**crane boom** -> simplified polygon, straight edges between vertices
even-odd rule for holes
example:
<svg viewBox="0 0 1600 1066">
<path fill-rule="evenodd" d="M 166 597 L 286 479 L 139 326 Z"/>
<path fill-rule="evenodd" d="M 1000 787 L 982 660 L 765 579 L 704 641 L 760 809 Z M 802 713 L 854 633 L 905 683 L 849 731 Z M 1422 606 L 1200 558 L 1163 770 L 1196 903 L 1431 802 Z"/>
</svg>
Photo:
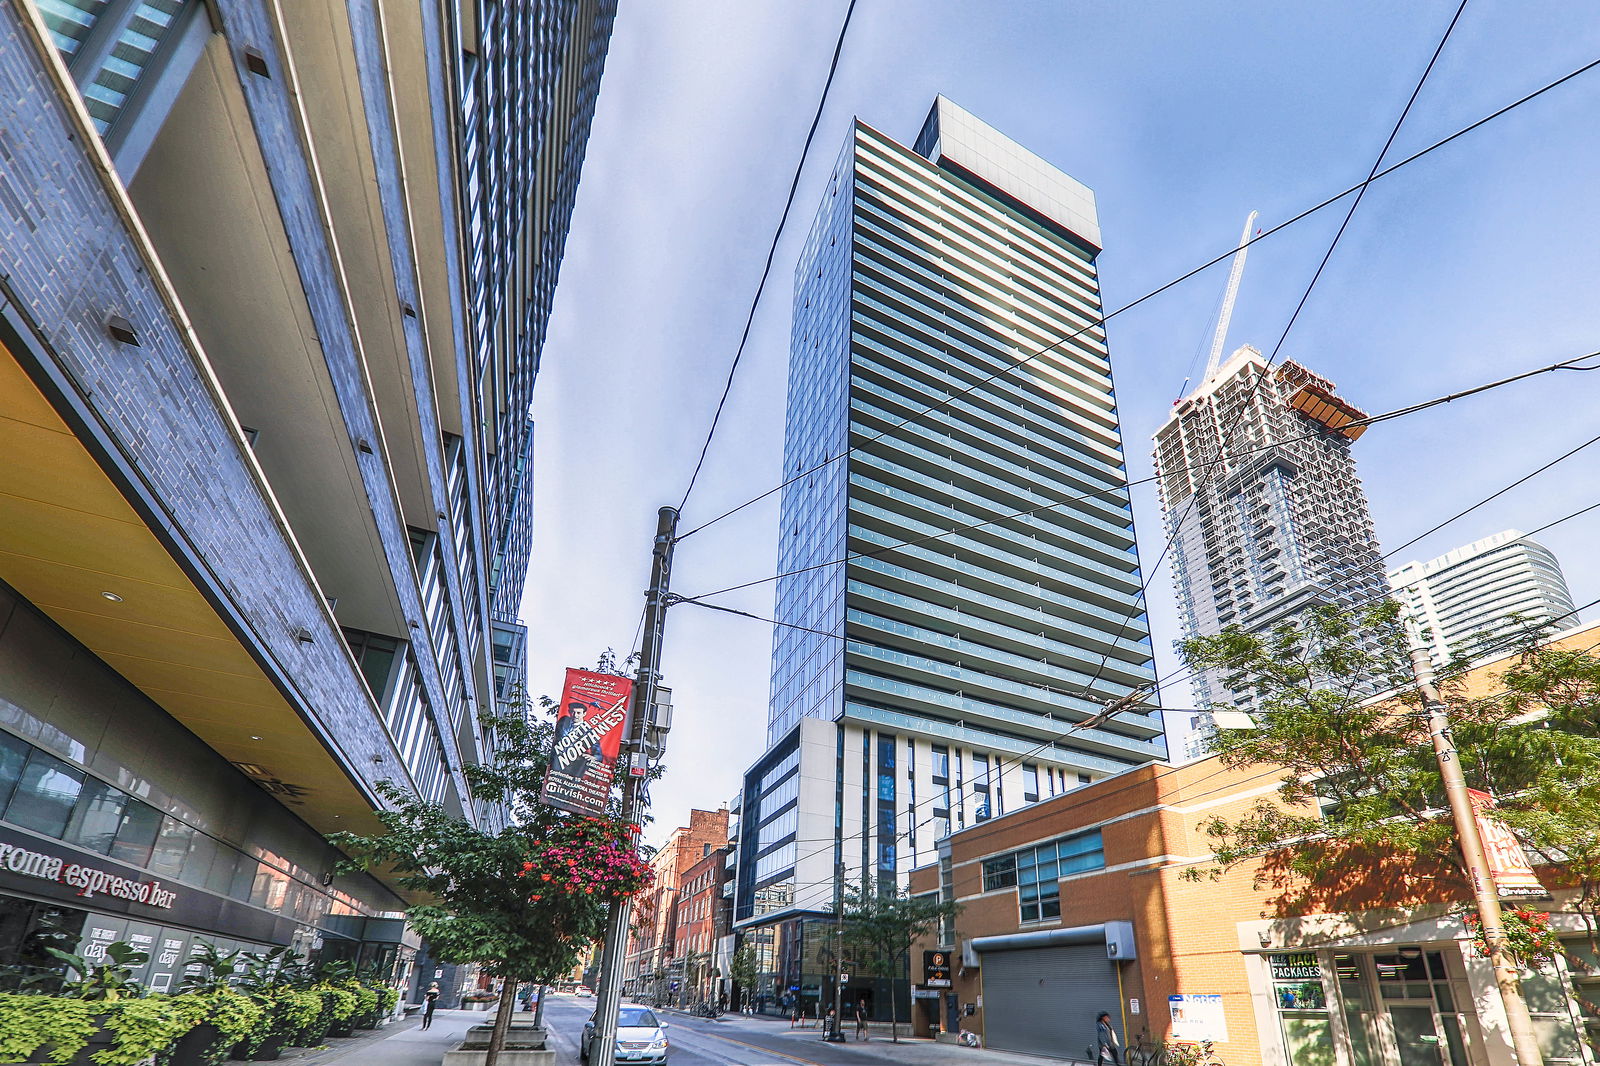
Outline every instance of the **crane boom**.
<svg viewBox="0 0 1600 1066">
<path fill-rule="evenodd" d="M 1253 210 L 1247 218 L 1232 265 L 1218 319 L 1203 383 L 1211 380 L 1218 370 L 1235 302 L 1240 284 L 1254 224 L 1259 213 Z"/>
</svg>

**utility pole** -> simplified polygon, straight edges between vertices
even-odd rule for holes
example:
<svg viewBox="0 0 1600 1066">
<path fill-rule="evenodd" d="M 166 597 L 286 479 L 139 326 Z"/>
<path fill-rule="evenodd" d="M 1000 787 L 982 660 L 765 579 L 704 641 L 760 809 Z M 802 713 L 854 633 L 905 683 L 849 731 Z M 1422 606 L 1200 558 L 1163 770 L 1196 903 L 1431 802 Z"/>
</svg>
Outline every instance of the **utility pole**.
<svg viewBox="0 0 1600 1066">
<path fill-rule="evenodd" d="M 1521 991 L 1519 974 L 1508 953 L 1500 903 L 1494 879 L 1488 865 L 1475 814 L 1457 755 L 1446 706 L 1435 685 L 1431 658 L 1419 640 L 1413 639 L 1410 651 L 1415 679 L 1423 700 L 1430 735 L 1456 827 L 1465 868 L 1471 879 L 1486 947 L 1488 948 L 1518 1066 L 1543 1066 L 1542 1056 L 1529 1012 Z"/>
<path fill-rule="evenodd" d="M 635 756 L 644 754 L 647 731 L 660 678 L 660 662 L 678 511 L 672 507 L 659 508 L 658 525 L 653 545 L 650 587 L 646 592 L 646 614 L 636 683 L 634 687 L 626 750 L 628 771 L 622 786 L 622 814 L 625 821 L 637 829 L 642 821 L 643 778 L 633 775 Z M 630 897 L 614 902 L 609 916 L 598 983 L 594 1041 L 589 1050 L 589 1066 L 613 1066 L 622 972 L 632 906 Z"/>
<path fill-rule="evenodd" d="M 832 1022 L 823 1038 L 827 1042 L 845 1042 L 842 1030 L 842 999 L 845 980 L 843 946 L 843 860 L 836 863 L 835 882 L 835 928 L 836 948 L 833 967 L 834 999 Z"/>
</svg>

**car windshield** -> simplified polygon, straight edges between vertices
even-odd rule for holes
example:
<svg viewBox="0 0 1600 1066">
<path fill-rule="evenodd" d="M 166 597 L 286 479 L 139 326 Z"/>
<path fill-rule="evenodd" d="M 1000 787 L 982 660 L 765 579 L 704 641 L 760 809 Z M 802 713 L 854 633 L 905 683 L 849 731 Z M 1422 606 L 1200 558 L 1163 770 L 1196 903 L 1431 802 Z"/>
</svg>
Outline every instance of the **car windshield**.
<svg viewBox="0 0 1600 1066">
<path fill-rule="evenodd" d="M 626 1008 L 619 1009 L 618 1022 L 618 1027 L 656 1027 L 658 1023 L 656 1018 L 650 1010 L 639 1008 Z"/>
</svg>

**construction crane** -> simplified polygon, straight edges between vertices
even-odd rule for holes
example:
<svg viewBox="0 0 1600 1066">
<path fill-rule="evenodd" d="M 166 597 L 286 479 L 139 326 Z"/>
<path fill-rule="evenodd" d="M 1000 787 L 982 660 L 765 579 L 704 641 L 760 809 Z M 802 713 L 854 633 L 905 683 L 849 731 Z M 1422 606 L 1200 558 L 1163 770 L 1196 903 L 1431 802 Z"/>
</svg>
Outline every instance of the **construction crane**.
<svg viewBox="0 0 1600 1066">
<path fill-rule="evenodd" d="M 1254 224 L 1259 214 L 1253 210 L 1247 218 L 1232 265 L 1218 319 L 1202 384 L 1210 381 L 1218 371 L 1230 321 L 1240 284 Z"/>
</svg>

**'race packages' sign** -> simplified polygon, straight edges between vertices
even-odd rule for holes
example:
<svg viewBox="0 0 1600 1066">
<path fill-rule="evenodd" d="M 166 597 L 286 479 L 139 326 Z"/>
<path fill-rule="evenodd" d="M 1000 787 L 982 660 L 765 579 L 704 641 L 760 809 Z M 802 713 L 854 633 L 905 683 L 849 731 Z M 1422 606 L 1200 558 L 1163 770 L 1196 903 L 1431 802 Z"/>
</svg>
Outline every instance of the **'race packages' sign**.
<svg viewBox="0 0 1600 1066">
<path fill-rule="evenodd" d="M 540 800 L 548 805 L 577 814 L 600 815 L 605 809 L 626 725 L 628 702 L 633 682 L 624 677 L 568 668 L 556 726 L 556 740 Z"/>
</svg>

